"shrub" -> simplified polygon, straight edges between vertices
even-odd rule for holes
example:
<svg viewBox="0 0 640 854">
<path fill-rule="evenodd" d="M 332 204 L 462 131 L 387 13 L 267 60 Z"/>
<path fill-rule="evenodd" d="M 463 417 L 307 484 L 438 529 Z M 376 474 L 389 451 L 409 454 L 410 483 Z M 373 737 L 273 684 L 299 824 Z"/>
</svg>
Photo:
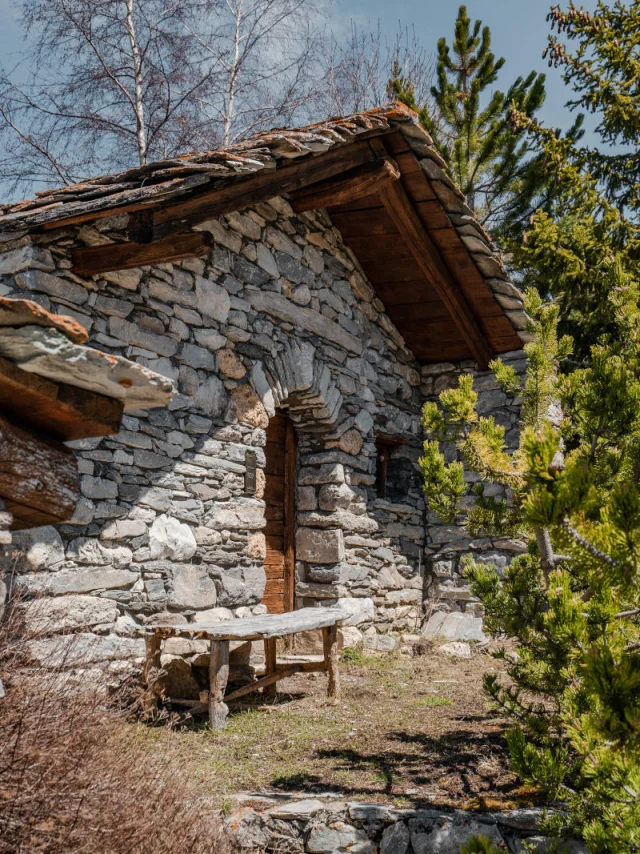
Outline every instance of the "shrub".
<svg viewBox="0 0 640 854">
<path fill-rule="evenodd" d="M 144 753 L 136 741 L 133 730 L 124 726 L 124 713 L 108 704 L 106 692 L 95 685 L 90 691 L 67 674 L 30 668 L 26 653 L 28 642 L 9 622 L 0 633 L 0 666 L 6 694 L 0 705 L 0 852 L 15 854 L 42 852 L 49 854 L 151 854 L 162 852 L 230 854 L 232 847 L 225 837 L 222 819 L 184 778 Z"/>
</svg>

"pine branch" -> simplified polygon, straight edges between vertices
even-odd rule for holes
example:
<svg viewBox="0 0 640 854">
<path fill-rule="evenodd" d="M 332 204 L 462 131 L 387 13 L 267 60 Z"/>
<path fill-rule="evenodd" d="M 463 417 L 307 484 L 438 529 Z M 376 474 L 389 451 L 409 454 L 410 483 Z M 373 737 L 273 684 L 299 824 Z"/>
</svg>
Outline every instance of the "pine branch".
<svg viewBox="0 0 640 854">
<path fill-rule="evenodd" d="M 599 549 L 586 539 L 576 528 L 572 526 L 566 518 L 561 520 L 558 524 L 562 529 L 568 533 L 577 544 L 598 560 L 604 563 L 612 569 L 619 569 L 620 565 L 614 558 Z"/>
</svg>

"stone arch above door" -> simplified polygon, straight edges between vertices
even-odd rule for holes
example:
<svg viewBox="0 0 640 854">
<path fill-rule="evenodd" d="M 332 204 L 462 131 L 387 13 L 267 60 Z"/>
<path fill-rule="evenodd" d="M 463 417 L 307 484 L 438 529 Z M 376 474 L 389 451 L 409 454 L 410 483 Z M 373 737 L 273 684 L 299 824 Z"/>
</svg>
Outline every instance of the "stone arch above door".
<svg viewBox="0 0 640 854">
<path fill-rule="evenodd" d="M 343 401 L 342 396 L 335 383 L 328 367 L 318 358 L 316 348 L 309 342 L 289 341 L 275 357 L 268 357 L 263 362 L 254 364 L 249 380 L 271 418 L 279 408 L 286 407 L 299 436 L 322 435 L 326 440 L 331 438 L 338 423 Z"/>
</svg>

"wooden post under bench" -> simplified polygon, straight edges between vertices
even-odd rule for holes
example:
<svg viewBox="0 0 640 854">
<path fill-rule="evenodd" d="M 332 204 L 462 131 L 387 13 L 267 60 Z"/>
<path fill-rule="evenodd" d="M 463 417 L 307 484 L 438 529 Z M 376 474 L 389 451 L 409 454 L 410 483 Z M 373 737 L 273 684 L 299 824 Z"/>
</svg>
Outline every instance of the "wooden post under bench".
<svg viewBox="0 0 640 854">
<path fill-rule="evenodd" d="M 269 677 L 277 672 L 277 638 L 269 638 L 264 640 L 265 660 L 265 676 Z M 277 693 L 276 680 L 264 688 L 264 696 L 271 698 L 275 697 Z"/>
<path fill-rule="evenodd" d="M 323 638 L 324 661 L 328 676 L 327 696 L 337 704 L 340 697 L 340 686 L 338 662 L 338 648 L 337 625 L 333 625 L 322 628 Z"/>
<path fill-rule="evenodd" d="M 143 705 L 146 710 L 150 710 L 156 707 L 158 700 L 162 693 L 163 687 L 159 673 L 161 669 L 161 637 L 155 634 L 145 636 L 145 641 L 146 653 L 143 677 L 146 688 L 143 700 Z"/>
<path fill-rule="evenodd" d="M 224 702 L 229 672 L 229 640 L 212 640 L 210 644 L 209 683 L 209 715 L 210 727 L 213 732 L 225 728 L 228 711 L 228 707 Z"/>
</svg>

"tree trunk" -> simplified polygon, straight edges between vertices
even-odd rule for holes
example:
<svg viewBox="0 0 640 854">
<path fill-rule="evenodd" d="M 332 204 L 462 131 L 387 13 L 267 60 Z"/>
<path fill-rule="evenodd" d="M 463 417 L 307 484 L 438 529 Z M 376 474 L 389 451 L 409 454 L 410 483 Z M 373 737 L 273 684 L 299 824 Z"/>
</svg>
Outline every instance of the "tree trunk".
<svg viewBox="0 0 640 854">
<path fill-rule="evenodd" d="M 242 20 L 242 0 L 238 0 L 235 12 L 234 48 L 233 59 L 230 68 L 229 84 L 227 96 L 227 106 L 224 117 L 223 141 L 223 145 L 228 145 L 231 140 L 231 133 L 235 106 L 235 102 L 237 79 L 239 71 L 240 49 L 240 32 Z"/>
<path fill-rule="evenodd" d="M 144 165 L 147 161 L 147 143 L 143 99 L 142 62 L 136 36 L 136 32 L 133 14 L 133 6 L 134 0 L 126 0 L 126 26 L 129 39 L 133 65 L 135 92 L 134 101 L 134 108 L 136 120 L 136 138 L 140 165 Z"/>
<path fill-rule="evenodd" d="M 548 584 L 551 571 L 555 568 L 556 560 L 557 559 L 553 549 L 548 528 L 535 528 L 536 540 L 540 556 L 541 565 L 547 584 Z"/>
</svg>

